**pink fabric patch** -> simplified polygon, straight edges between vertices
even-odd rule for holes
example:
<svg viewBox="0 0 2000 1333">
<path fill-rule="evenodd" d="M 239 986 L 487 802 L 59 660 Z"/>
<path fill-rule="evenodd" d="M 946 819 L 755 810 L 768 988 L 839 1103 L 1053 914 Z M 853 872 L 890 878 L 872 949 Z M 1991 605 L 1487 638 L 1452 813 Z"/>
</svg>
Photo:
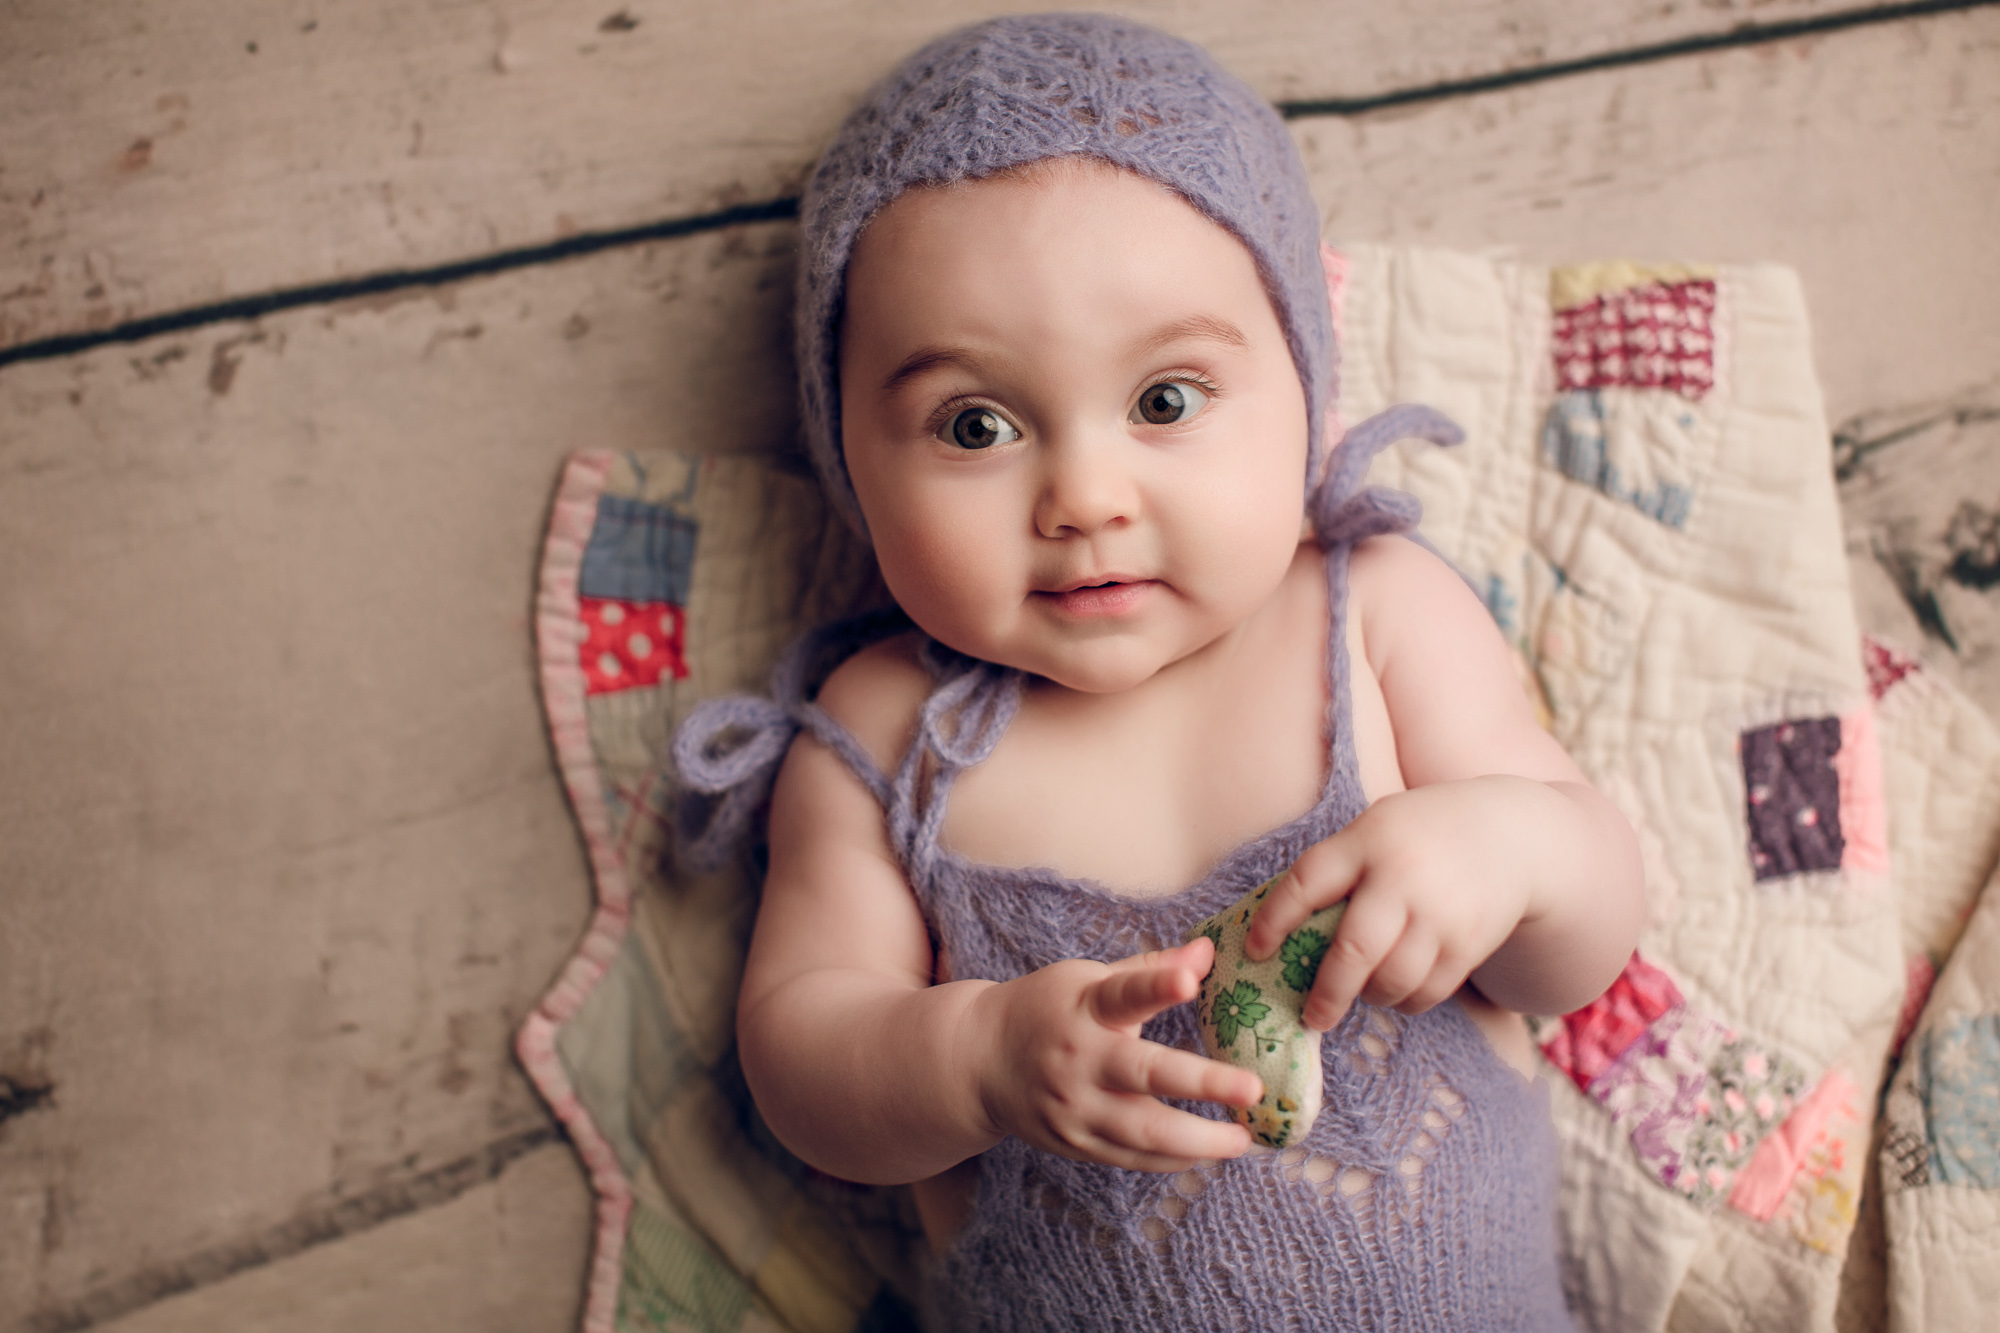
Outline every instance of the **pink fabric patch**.
<svg viewBox="0 0 2000 1333">
<path fill-rule="evenodd" d="M 1844 844 L 1840 861 L 1842 869 L 1886 874 L 1889 869 L 1885 794 L 1873 709 L 1866 705 L 1840 717 L 1841 744 L 1832 761 L 1839 781 L 1839 823 Z"/>
<path fill-rule="evenodd" d="M 1739 1172 L 1728 1199 L 1731 1207 L 1762 1222 L 1768 1222 L 1776 1213 L 1807 1155 L 1829 1119 L 1844 1106 L 1856 1087 L 1841 1070 L 1831 1070 L 1776 1130 L 1763 1137 L 1751 1161 Z"/>
<path fill-rule="evenodd" d="M 1714 385 L 1716 286 L 1713 280 L 1701 279 L 1670 283 L 1650 282 L 1603 293 L 1579 305 L 1555 312 L 1552 331 L 1552 351 L 1559 390 L 1617 387 L 1664 388 L 1697 400 Z"/>
<path fill-rule="evenodd" d="M 1544 1054 L 1584 1090 L 1638 1039 L 1655 1019 L 1682 1001 L 1681 993 L 1667 974 L 1646 962 L 1635 952 L 1622 973 L 1596 1001 L 1563 1017 L 1543 1044 Z"/>
<path fill-rule="evenodd" d="M 630 602 L 615 599 L 579 597 L 579 616 L 586 635 L 579 649 L 579 661 L 586 676 L 586 693 L 594 695 L 654 685 L 666 674 L 681 680 L 690 674 L 685 659 L 685 614 L 682 607 L 667 603 Z"/>
</svg>

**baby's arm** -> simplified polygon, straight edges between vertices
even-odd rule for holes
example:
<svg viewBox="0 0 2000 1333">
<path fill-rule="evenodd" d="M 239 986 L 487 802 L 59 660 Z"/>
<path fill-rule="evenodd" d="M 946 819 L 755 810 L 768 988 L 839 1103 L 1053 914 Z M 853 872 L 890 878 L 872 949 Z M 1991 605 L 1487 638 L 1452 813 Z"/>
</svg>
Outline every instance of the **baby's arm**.
<svg viewBox="0 0 2000 1333">
<path fill-rule="evenodd" d="M 1629 958 L 1643 919 L 1643 886 L 1635 838 L 1621 814 L 1589 785 L 1568 755 L 1536 722 L 1507 648 L 1484 607 L 1442 561 L 1406 539 L 1378 537 L 1356 549 L 1349 586 L 1367 662 L 1380 685 L 1406 790 L 1381 797 L 1341 832 L 1308 850 L 1273 891 L 1246 944 L 1253 957 L 1266 956 L 1310 912 L 1346 896 L 1350 904 L 1305 1009 L 1309 1027 L 1331 1027 L 1357 996 L 1414 1014 L 1437 1004 L 1470 979 L 1487 998 L 1508 1009 L 1549 1015 L 1571 1011 L 1601 994 Z"/>
<path fill-rule="evenodd" d="M 1138 1038 L 1139 1026 L 1154 1013 L 1192 998 L 1210 962 L 1208 940 L 1107 965 L 1074 959 L 1003 984 L 971 979 L 932 985 L 933 957 L 924 921 L 890 847 L 881 806 L 836 756 L 808 736 L 799 738 L 785 761 L 771 801 L 771 861 L 739 999 L 738 1034 L 743 1065 L 758 1106 L 778 1137 L 806 1161 L 835 1176 L 867 1183 L 902 1183 L 934 1175 L 1012 1134 L 1049 1151 L 1138 1169 L 1181 1170 L 1198 1158 L 1235 1156 L 1248 1146 L 1243 1129 L 1166 1107 L 1158 1096 L 1252 1103 L 1261 1093 L 1255 1075 Z M 905 645 L 890 644 L 859 654 L 826 684 L 819 703 L 853 731 L 886 770 L 901 754 L 928 681 Z"/>
</svg>

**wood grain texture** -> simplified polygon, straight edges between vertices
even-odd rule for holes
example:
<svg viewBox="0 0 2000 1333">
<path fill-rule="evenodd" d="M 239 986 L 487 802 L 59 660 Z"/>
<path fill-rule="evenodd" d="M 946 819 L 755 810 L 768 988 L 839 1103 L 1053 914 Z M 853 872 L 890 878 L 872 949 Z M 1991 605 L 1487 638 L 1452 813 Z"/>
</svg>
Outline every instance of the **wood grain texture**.
<svg viewBox="0 0 2000 1333">
<path fill-rule="evenodd" d="M 398 299 L 359 301 L 5 370 L 0 388 L 0 901 L 0 1056 L 35 1032 L 51 1102 L 0 1125 L 0 1328 L 206 1251 L 544 1122 L 544 1111 L 510 1059 L 509 1037 L 575 942 L 589 903 L 585 866 L 544 740 L 529 633 L 530 596 L 549 490 L 562 456 L 577 447 L 762 447 L 789 434 L 793 409 L 781 330 L 793 232 L 776 224 L 626 250 Z"/>
<path fill-rule="evenodd" d="M 0 369 L 0 1075 L 51 1091 L 0 1125 L 0 1330 L 269 1231 L 328 1199 L 372 1190 L 545 1122 L 507 1054 L 506 1035 L 573 943 L 589 899 L 583 864 L 542 739 L 527 626 L 536 548 L 557 462 L 574 447 L 785 450 L 795 422 L 785 334 L 793 228 L 772 222 Z M 246 37 L 232 11 L 115 3 L 60 11 L 41 1 L 0 10 L 0 261 L 0 343 L 287 283 L 422 263 L 784 191 L 847 99 L 902 49 L 946 22 L 937 4 L 747 6 L 693 14 L 634 3 L 626 32 L 554 5 L 376 6 L 341 18 L 298 10 Z M 1989 10 L 1588 75 L 1357 117 L 1294 122 L 1334 235 L 1574 258 L 1637 255 L 1780 259 L 1803 270 L 1835 418 L 1951 394 L 2000 366 L 2000 274 L 1988 235 L 2000 208 L 2000 11 Z M 1136 9 L 1203 38 L 1274 97 L 1367 91 L 1709 24 L 1815 8 L 1472 3 L 1457 12 L 1266 2 Z M 407 1252 L 348 1239 L 311 1253 L 358 1284 Z M 508 1250 L 512 1268 L 574 1285 L 572 1254 Z M 413 1285 L 410 1310 L 448 1310 L 448 1286 Z"/>
<path fill-rule="evenodd" d="M 301 3 L 12 0 L 0 15 L 0 347 L 266 291 L 449 261 L 791 193 L 840 118 L 897 55 L 972 16 L 955 0 L 760 0 L 720 6 L 661 0 L 585 5 L 549 0 L 414 5 L 391 0 L 328 7 Z M 1482 0 L 1411 5 L 1293 0 L 1144 0 L 1109 7 L 1196 39 L 1272 100 L 1371 94 L 1863 5 L 1854 0 Z M 1046 8 L 1018 0 L 979 8 L 982 12 Z"/>
<path fill-rule="evenodd" d="M 363 1333 L 550 1333 L 573 1326 L 587 1253 L 589 1197 L 564 1145 L 540 1149 L 513 1166 L 503 1176 L 433 1210 L 400 1218 L 336 1247 L 321 1248 L 169 1298 L 98 1326 L 106 1333 Z"/>
<path fill-rule="evenodd" d="M 1816 331 L 1815 355 L 1831 418 L 1950 393 L 1991 378 L 2000 361 L 2000 249 L 1987 240 L 2000 213 L 2000 11 L 1988 9 L 1694 57 L 1369 116 L 1294 122 L 1331 235 L 1512 252 L 1549 262 L 1614 257 L 1784 262 L 1800 271 Z"/>
</svg>

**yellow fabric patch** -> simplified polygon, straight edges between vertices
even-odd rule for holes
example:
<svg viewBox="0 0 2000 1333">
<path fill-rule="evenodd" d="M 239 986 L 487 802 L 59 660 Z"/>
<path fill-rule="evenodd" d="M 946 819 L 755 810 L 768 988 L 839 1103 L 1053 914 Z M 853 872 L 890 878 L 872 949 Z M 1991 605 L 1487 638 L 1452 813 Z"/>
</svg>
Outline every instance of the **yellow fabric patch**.
<svg viewBox="0 0 2000 1333">
<path fill-rule="evenodd" d="M 1550 273 L 1550 301 L 1552 309 L 1559 311 L 1582 305 L 1607 292 L 1629 289 L 1649 283 L 1674 283 L 1697 279 L 1713 279 L 1719 271 L 1715 265 L 1686 263 L 1642 263 L 1631 261 L 1607 261 L 1553 268 Z"/>
</svg>

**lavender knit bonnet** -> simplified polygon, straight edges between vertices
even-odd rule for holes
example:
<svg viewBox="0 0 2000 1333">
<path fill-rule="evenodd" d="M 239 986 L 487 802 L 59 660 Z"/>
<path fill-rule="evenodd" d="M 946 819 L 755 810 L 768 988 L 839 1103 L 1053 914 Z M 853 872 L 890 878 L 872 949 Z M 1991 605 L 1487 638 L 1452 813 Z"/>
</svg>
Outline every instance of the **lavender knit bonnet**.
<svg viewBox="0 0 2000 1333">
<path fill-rule="evenodd" d="M 846 121 L 809 181 L 802 205 L 802 248 L 796 314 L 796 344 L 806 442 L 831 500 L 859 533 L 867 532 L 842 454 L 837 348 L 845 272 L 859 233 L 878 211 L 911 186 L 973 179 L 1054 156 L 1087 155 L 1154 180 L 1233 233 L 1249 250 L 1267 287 L 1304 389 L 1309 431 L 1308 477 L 1317 473 L 1327 409 L 1333 393 L 1335 347 L 1318 239 L 1318 217 L 1296 149 L 1274 110 L 1197 46 L 1116 17 L 1092 14 L 1046 14 L 995 19 L 942 37 L 911 56 Z"/>
</svg>

